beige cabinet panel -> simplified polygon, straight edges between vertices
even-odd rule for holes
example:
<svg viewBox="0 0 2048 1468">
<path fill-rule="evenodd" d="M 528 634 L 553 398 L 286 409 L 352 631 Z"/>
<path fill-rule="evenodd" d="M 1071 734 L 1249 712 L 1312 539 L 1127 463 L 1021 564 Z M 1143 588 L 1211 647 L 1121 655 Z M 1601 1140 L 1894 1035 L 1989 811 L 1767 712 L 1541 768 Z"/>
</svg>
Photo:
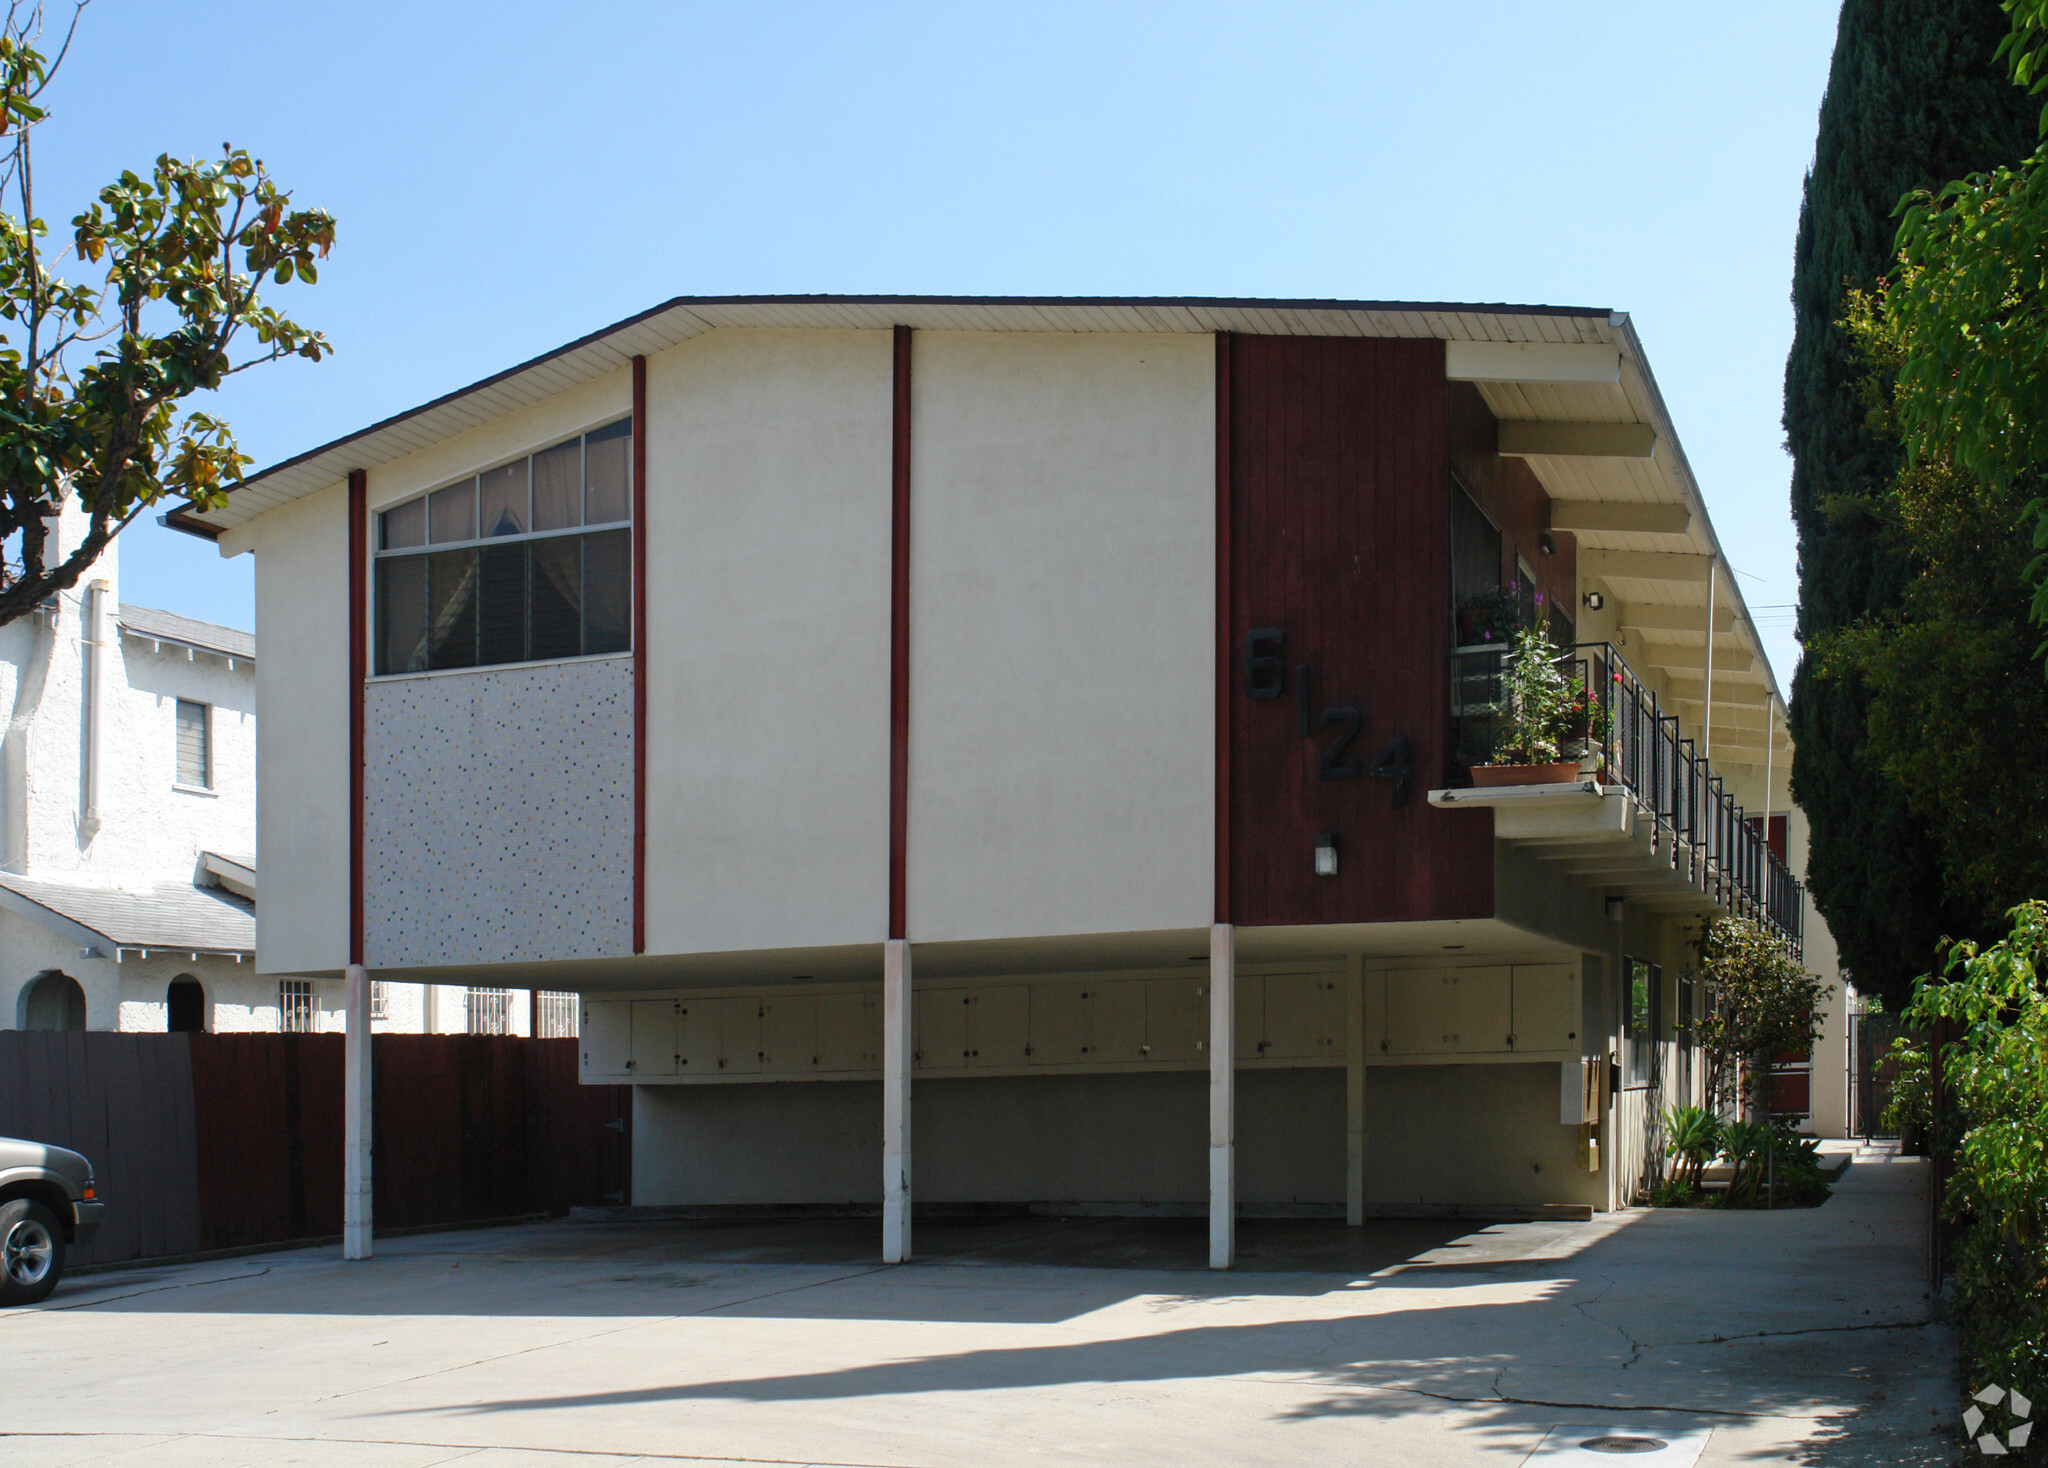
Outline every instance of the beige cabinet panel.
<svg viewBox="0 0 2048 1468">
<path fill-rule="evenodd" d="M 579 1046 L 582 1074 L 586 1077 L 629 1077 L 628 1062 L 631 1058 L 631 1010 L 627 1001 L 586 1000 L 581 1003 Z"/>
<path fill-rule="evenodd" d="M 719 1074 L 719 1020 L 714 1007 L 719 1001 L 693 997 L 678 1002 L 677 1024 L 678 1074 L 684 1078 Z"/>
<path fill-rule="evenodd" d="M 761 1000 L 741 997 L 692 998 L 682 1002 L 679 1027 L 680 1073 L 685 1076 L 704 1077 L 759 1073 L 761 1066 Z"/>
<path fill-rule="evenodd" d="M 668 999 L 631 1001 L 631 1071 L 636 1078 L 675 1076 L 679 1071 L 680 1052 L 678 1025 L 681 1006 L 679 1001 Z"/>
<path fill-rule="evenodd" d="M 963 987 L 921 991 L 915 995 L 915 1018 L 914 1069 L 956 1069 L 965 1065 L 967 1057 L 966 1020 L 967 992 Z"/>
<path fill-rule="evenodd" d="M 1023 985 L 1007 985 L 971 990 L 966 1007 L 966 1063 L 971 1067 L 1013 1067 L 1028 1064 L 1030 1035 L 1030 989 Z"/>
<path fill-rule="evenodd" d="M 1088 1058 L 1093 1063 L 1116 1064 L 1138 1063 L 1144 1059 L 1145 1032 L 1145 987 L 1143 979 L 1118 979 L 1085 985 L 1091 1022 L 1091 1035 Z"/>
<path fill-rule="evenodd" d="M 816 995 L 816 1069 L 825 1072 L 869 1071 L 879 1069 L 882 1032 L 880 1002 L 874 995 L 846 992 Z"/>
<path fill-rule="evenodd" d="M 1455 969 L 1455 1022 L 1452 1034 L 1453 1049 L 1460 1053 L 1510 1052 L 1509 1037 L 1512 1030 L 1512 1001 L 1511 970 L 1506 967 Z"/>
<path fill-rule="evenodd" d="M 1319 1059 L 1342 1058 L 1346 1052 L 1342 1040 L 1345 1008 L 1338 979 L 1325 973 L 1265 975 L 1265 1059 Z"/>
<path fill-rule="evenodd" d="M 1265 1030 L 1265 998 L 1266 984 L 1264 975 L 1237 974 L 1235 978 L 1234 1009 L 1234 1059 L 1259 1059 L 1267 1050 Z"/>
<path fill-rule="evenodd" d="M 1087 1049 L 1091 1042 L 1088 1001 L 1082 997 L 1089 987 L 1085 984 L 1061 982 L 1033 985 L 1030 998 L 1031 1062 L 1037 1065 L 1075 1065 L 1089 1060 Z"/>
<path fill-rule="evenodd" d="M 1205 1059 L 1209 1021 L 1206 978 L 1170 977 L 1145 980 L 1146 1032 L 1144 1059 L 1156 1062 L 1190 1062 Z"/>
<path fill-rule="evenodd" d="M 1581 1024 L 1581 992 L 1576 968 L 1568 964 L 1516 966 L 1512 972 L 1512 997 L 1514 1048 L 1519 1051 L 1575 1051 L 1580 1048 L 1578 1032 Z"/>
<path fill-rule="evenodd" d="M 1454 970 L 1391 970 L 1384 975 L 1385 1053 L 1392 1055 L 1450 1054 L 1454 1047 L 1453 1033 L 1457 1025 Z"/>
<path fill-rule="evenodd" d="M 815 995 L 784 995 L 765 998 L 761 1006 L 762 1069 L 764 1073 L 783 1075 L 807 1073 L 815 1068 L 817 1007 Z"/>
</svg>

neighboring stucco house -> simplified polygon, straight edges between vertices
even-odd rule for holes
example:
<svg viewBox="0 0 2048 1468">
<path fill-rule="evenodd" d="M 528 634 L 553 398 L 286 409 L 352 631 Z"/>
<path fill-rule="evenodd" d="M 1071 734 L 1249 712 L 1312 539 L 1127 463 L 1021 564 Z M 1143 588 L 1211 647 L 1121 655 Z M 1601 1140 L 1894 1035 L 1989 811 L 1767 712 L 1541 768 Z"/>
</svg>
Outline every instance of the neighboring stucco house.
<svg viewBox="0 0 2048 1468">
<path fill-rule="evenodd" d="M 542 987 L 581 994 L 585 1079 L 635 1084 L 634 1201 L 647 1204 L 881 1204 L 887 1258 L 908 1255 L 912 1177 L 920 1200 L 1209 1213 L 1213 1262 L 1228 1264 L 1241 1208 L 1347 1215 L 1622 1205 L 1654 1164 L 1659 1107 L 1698 1094 L 1686 941 L 1712 913 L 1749 912 L 1812 953 L 1825 938 L 1803 890 L 1781 695 L 1631 324 L 1606 310 L 1333 302 L 753 298 L 677 300 L 249 478 L 218 511 L 178 510 L 172 523 L 256 556 L 262 787 L 260 969 L 333 978 Z M 1538 607 L 1597 691 L 1613 736 L 1584 766 L 1480 786 L 1503 649 L 1467 611 L 1505 596 Z"/>
<path fill-rule="evenodd" d="M 79 587 L 0 630 L 0 703 L 9 709 L 0 756 L 0 1028 L 239 1031 L 343 1027 L 340 985 L 313 975 L 258 975 L 256 964 L 256 642 L 247 632 L 120 602 L 118 539 Z M 424 991 L 407 985 L 382 994 L 378 1028 L 525 1033 L 531 1026 L 525 992 Z M 71 512 L 59 524 L 59 536 L 74 545 L 82 518 Z M 574 1034 L 572 1015 L 554 1017 L 557 1032 Z"/>
</svg>

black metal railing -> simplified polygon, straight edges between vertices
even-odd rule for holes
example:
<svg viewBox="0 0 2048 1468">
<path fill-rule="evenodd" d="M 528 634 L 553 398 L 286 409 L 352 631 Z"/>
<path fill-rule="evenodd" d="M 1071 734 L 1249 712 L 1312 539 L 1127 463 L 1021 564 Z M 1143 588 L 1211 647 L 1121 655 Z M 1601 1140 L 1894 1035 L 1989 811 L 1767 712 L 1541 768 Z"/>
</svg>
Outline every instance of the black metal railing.
<svg viewBox="0 0 2048 1468">
<path fill-rule="evenodd" d="M 1742 808 L 1655 691 L 1642 684 L 1611 643 L 1575 644 L 1559 661 L 1585 691 L 1584 714 L 1566 734 L 1566 749 L 1580 755 L 1599 783 L 1624 787 L 1654 819 L 1659 852 L 1732 910 L 1762 919 L 1777 930 L 1796 954 L 1803 946 L 1803 887 L 1769 845 L 1765 824 Z M 1451 761 L 1464 766 L 1490 763 L 1507 722 L 1503 709 L 1503 672 L 1511 649 L 1498 645 L 1458 650 L 1451 655 Z"/>
</svg>

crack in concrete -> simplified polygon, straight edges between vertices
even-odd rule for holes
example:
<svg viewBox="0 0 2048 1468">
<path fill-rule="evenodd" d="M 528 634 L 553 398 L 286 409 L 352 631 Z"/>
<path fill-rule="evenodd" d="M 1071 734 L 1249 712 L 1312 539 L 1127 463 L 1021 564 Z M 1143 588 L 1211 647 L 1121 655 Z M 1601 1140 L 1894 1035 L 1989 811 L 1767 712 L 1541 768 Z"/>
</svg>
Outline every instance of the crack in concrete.
<svg viewBox="0 0 2048 1468">
<path fill-rule="evenodd" d="M 1781 1412 L 1762 1412 L 1662 1404 L 1566 1401 L 1508 1396 L 1499 1391 L 1497 1375 L 1494 1393 L 1489 1396 L 1467 1396 L 1435 1391 L 1415 1386 L 1382 1386 L 1367 1389 L 1423 1396 L 1447 1402 L 1470 1405 L 1523 1405 L 1535 1407 L 1595 1411 L 1606 1413 L 1661 1412 L 1723 1417 L 1748 1420 L 1815 1421 L 1829 1420 L 1825 1415 Z"/>
<path fill-rule="evenodd" d="M 1725 1336 L 1717 1335 L 1701 1339 L 1668 1343 L 1675 1346 L 1732 1343 L 1736 1341 L 1768 1338 L 1867 1331 L 1923 1329 L 1935 1324 L 1931 1319 L 1913 1321 L 1878 1323 L 1863 1323 L 1841 1326 L 1758 1331 Z"/>
<path fill-rule="evenodd" d="M 1643 1343 L 1637 1340 L 1620 1324 L 1596 1318 L 1590 1312 L 1591 1307 L 1600 1303 L 1613 1288 L 1615 1281 L 1610 1277 L 1601 1277 L 1605 1280 L 1598 1294 L 1586 1301 L 1572 1301 L 1572 1307 L 1589 1323 L 1613 1329 L 1629 1343 L 1632 1352 L 1619 1368 L 1624 1373 L 1640 1359 L 1644 1349 Z"/>
</svg>

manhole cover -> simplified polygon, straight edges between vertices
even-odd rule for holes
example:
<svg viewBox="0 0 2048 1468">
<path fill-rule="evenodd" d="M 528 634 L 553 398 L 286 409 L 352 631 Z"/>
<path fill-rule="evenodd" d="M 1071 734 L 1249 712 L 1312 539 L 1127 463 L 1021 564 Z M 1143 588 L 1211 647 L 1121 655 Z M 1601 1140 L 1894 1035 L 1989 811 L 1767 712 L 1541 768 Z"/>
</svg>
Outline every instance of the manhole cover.
<svg viewBox="0 0 2048 1468">
<path fill-rule="evenodd" d="M 1582 1441 L 1579 1446 L 1588 1451 L 1599 1453 L 1620 1455 L 1659 1452 L 1669 1446 L 1665 1441 L 1651 1437 L 1627 1435 L 1610 1435 L 1590 1438 Z"/>
</svg>

